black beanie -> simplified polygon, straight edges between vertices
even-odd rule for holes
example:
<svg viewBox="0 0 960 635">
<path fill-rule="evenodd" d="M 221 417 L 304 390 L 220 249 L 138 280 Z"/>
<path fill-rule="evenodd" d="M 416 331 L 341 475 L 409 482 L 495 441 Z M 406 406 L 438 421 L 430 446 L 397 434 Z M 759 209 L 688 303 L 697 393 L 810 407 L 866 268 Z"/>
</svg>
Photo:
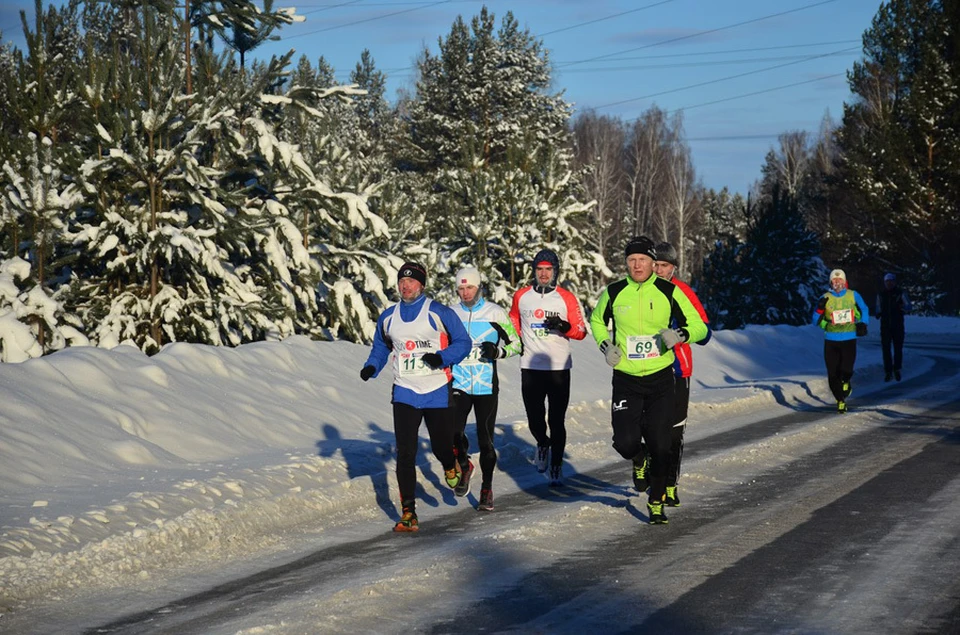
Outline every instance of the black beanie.
<svg viewBox="0 0 960 635">
<path fill-rule="evenodd" d="M 663 242 L 656 245 L 657 260 L 667 262 L 676 267 L 678 266 L 678 257 L 676 249 L 668 242 Z"/>
<path fill-rule="evenodd" d="M 414 262 L 408 262 L 403 264 L 398 273 L 398 281 L 403 278 L 412 278 L 420 282 L 422 286 L 426 287 L 426 273 L 425 269 L 421 264 Z"/>
<path fill-rule="evenodd" d="M 643 254 L 649 256 L 654 260 L 658 260 L 657 251 L 656 247 L 652 240 L 645 236 L 638 236 L 630 239 L 627 243 L 624 249 L 624 257 L 634 254 Z"/>
</svg>

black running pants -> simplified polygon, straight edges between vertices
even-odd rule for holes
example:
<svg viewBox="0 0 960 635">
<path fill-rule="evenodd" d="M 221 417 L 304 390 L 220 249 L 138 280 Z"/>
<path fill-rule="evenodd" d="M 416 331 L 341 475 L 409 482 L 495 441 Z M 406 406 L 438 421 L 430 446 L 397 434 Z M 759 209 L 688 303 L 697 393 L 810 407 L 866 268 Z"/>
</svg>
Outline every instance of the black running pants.
<svg viewBox="0 0 960 635">
<path fill-rule="evenodd" d="M 468 455 L 469 442 L 465 430 L 470 411 L 473 410 L 476 418 L 476 431 L 479 450 L 479 462 L 482 474 L 482 489 L 491 489 L 493 474 L 497 461 L 497 457 L 494 444 L 495 425 L 498 407 L 498 394 L 474 395 L 456 389 L 453 394 L 453 403 L 456 414 L 457 423 L 454 442 L 462 466 L 465 462 Z"/>
<path fill-rule="evenodd" d="M 570 370 L 543 370 L 521 369 L 521 390 L 530 431 L 538 446 L 549 446 L 551 450 L 551 466 L 561 466 L 566 443 L 565 414 L 568 406 L 570 393 Z"/>
<path fill-rule="evenodd" d="M 417 483 L 416 464 L 419 441 L 419 429 L 421 421 L 425 421 L 433 453 L 445 470 L 453 468 L 456 462 L 453 449 L 453 439 L 455 426 L 453 409 L 449 407 L 420 409 L 406 404 L 393 402 L 394 428 L 397 447 L 397 459 L 396 474 L 402 503 L 414 501 Z"/>
<path fill-rule="evenodd" d="M 850 391 L 844 391 L 843 383 L 849 384 L 854 373 L 857 350 L 857 342 L 854 338 L 849 340 L 837 341 L 825 340 L 824 347 L 824 357 L 828 378 L 829 387 L 837 402 L 845 401 Z"/>
<path fill-rule="evenodd" d="M 671 431 L 674 410 L 675 380 L 672 367 L 668 367 L 651 375 L 645 376 L 633 376 L 615 370 L 613 374 L 613 392 L 611 408 L 611 417 L 613 432 L 613 447 L 623 458 L 631 460 L 645 452 L 649 453 L 651 461 L 648 479 L 650 486 L 650 501 L 661 501 L 665 493 L 671 446 Z"/>
</svg>

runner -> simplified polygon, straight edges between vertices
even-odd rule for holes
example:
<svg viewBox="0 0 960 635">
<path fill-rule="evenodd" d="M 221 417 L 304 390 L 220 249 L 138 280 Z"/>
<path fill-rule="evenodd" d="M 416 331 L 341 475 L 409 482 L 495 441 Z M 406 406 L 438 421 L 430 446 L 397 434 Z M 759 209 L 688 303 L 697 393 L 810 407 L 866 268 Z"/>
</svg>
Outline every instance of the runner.
<svg viewBox="0 0 960 635">
<path fill-rule="evenodd" d="M 633 478 L 645 461 L 644 442 L 650 454 L 648 516 L 650 524 L 666 524 L 668 520 L 663 510 L 666 488 L 674 405 L 674 347 L 685 342 L 699 342 L 708 335 L 708 328 L 685 294 L 676 286 L 654 275 L 654 263 L 658 258 L 654 243 L 646 235 L 630 239 L 624 250 L 628 274 L 626 278 L 608 285 L 601 294 L 591 317 L 593 335 L 608 364 L 614 368 L 611 413 L 614 449 L 623 457 L 633 462 Z"/>
<path fill-rule="evenodd" d="M 673 366 L 675 378 L 675 387 L 674 408 L 672 418 L 670 458 L 668 465 L 665 500 L 666 506 L 675 507 L 680 505 L 677 487 L 680 476 L 684 434 L 688 415 L 690 392 L 690 379 L 693 368 L 693 355 L 689 343 L 681 343 L 674 347 L 675 360 Z M 699 299 L 691 287 L 675 276 L 678 265 L 678 258 L 676 250 L 669 242 L 658 243 L 656 248 L 658 260 L 654 264 L 656 274 L 680 288 L 690 301 L 707 327 L 707 336 L 697 343 L 704 346 L 710 339 L 711 334 L 708 317 Z"/>
<path fill-rule="evenodd" d="M 827 371 L 829 388 L 837 402 L 838 413 L 847 413 L 847 400 L 852 392 L 852 379 L 857 353 L 857 336 L 866 336 L 869 319 L 869 310 L 859 293 L 848 288 L 847 280 L 844 270 L 836 269 L 830 273 L 830 290 L 822 295 L 813 313 L 813 322 L 824 330 L 824 358 Z"/>
<path fill-rule="evenodd" d="M 403 265 L 398 274 L 398 286 L 401 302 L 385 309 L 379 318 L 370 355 L 360 373 L 363 382 L 379 375 L 392 353 L 394 378 L 392 403 L 397 452 L 396 475 L 400 493 L 402 514 L 393 531 L 404 532 L 418 531 L 419 527 L 415 506 L 416 477 L 416 460 L 419 443 L 419 428 L 421 421 L 425 421 L 430 439 L 432 452 L 444 467 L 446 484 L 454 489 L 461 482 L 461 470 L 453 451 L 455 423 L 452 405 L 451 366 L 465 358 L 470 352 L 471 340 L 458 317 L 450 308 L 433 301 L 423 294 L 426 281 L 426 269 L 418 263 L 408 262 Z"/>
<path fill-rule="evenodd" d="M 482 478 L 478 510 L 494 511 L 492 482 L 497 456 L 494 445 L 494 432 L 498 406 L 499 381 L 496 360 L 520 354 L 521 350 L 520 339 L 505 310 L 483 297 L 480 272 L 475 267 L 463 267 L 456 275 L 456 288 L 460 301 L 451 306 L 461 320 L 472 339 L 473 347 L 469 356 L 453 367 L 453 400 L 457 423 L 454 440 L 454 445 L 463 476 L 455 491 L 458 496 L 466 496 L 469 491 L 471 476 L 474 469 L 468 454 L 469 445 L 465 430 L 471 408 L 475 415 Z"/>
<path fill-rule="evenodd" d="M 570 395 L 570 370 L 572 366 L 569 339 L 582 340 L 587 332 L 580 301 L 571 293 L 558 285 L 559 259 L 553 251 L 544 248 L 534 258 L 534 283 L 518 290 L 514 296 L 509 318 L 522 339 L 523 352 L 521 358 L 521 390 L 530 430 L 536 441 L 535 466 L 540 473 L 546 472 L 549 464 L 549 479 L 552 486 L 562 485 L 562 466 L 566 440 L 565 415 Z M 549 402 L 549 415 L 545 403 Z"/>
</svg>

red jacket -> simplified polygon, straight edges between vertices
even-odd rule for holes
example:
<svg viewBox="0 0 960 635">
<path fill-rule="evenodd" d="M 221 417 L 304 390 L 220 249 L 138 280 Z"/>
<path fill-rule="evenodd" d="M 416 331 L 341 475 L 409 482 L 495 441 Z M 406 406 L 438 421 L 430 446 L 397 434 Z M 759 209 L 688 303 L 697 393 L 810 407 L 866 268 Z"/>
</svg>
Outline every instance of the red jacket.
<svg viewBox="0 0 960 635">
<path fill-rule="evenodd" d="M 693 364 L 692 351 L 688 342 L 676 345 L 673 350 L 676 358 L 674 364 L 675 375 L 678 377 L 690 377 L 693 370 Z M 695 293 L 689 285 L 675 277 L 671 277 L 671 282 L 682 290 L 699 314 L 704 322 L 708 327 L 707 337 L 697 343 L 702 345 L 707 343 L 711 336 L 711 331 L 709 328 L 709 319 L 701 303 Z"/>
</svg>

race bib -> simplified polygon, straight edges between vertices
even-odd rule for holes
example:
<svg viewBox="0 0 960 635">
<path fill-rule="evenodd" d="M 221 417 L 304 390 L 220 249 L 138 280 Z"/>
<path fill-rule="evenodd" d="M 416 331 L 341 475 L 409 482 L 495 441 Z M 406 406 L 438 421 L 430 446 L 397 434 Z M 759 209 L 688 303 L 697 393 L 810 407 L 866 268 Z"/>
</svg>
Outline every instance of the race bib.
<svg viewBox="0 0 960 635">
<path fill-rule="evenodd" d="M 422 356 L 431 351 L 417 351 L 413 352 L 408 352 L 398 353 L 397 356 L 399 375 L 403 377 L 418 376 L 424 376 L 444 373 L 443 369 L 432 369 L 423 362 Z"/>
<path fill-rule="evenodd" d="M 531 323 L 530 327 L 536 337 L 541 338 L 546 338 L 551 334 L 551 330 L 543 323 Z"/>
<path fill-rule="evenodd" d="M 656 336 L 651 335 L 647 336 L 627 336 L 627 358 L 631 360 L 639 360 L 656 358 L 660 356 L 659 344 Z"/>
<path fill-rule="evenodd" d="M 480 347 L 476 346 L 471 349 L 469 355 L 457 364 L 460 366 L 477 366 L 488 363 L 480 359 L 481 351 Z"/>
<path fill-rule="evenodd" d="M 854 319 L 853 310 L 852 308 L 834 310 L 831 315 L 832 317 L 832 323 L 835 325 L 840 325 L 853 323 Z"/>
</svg>

